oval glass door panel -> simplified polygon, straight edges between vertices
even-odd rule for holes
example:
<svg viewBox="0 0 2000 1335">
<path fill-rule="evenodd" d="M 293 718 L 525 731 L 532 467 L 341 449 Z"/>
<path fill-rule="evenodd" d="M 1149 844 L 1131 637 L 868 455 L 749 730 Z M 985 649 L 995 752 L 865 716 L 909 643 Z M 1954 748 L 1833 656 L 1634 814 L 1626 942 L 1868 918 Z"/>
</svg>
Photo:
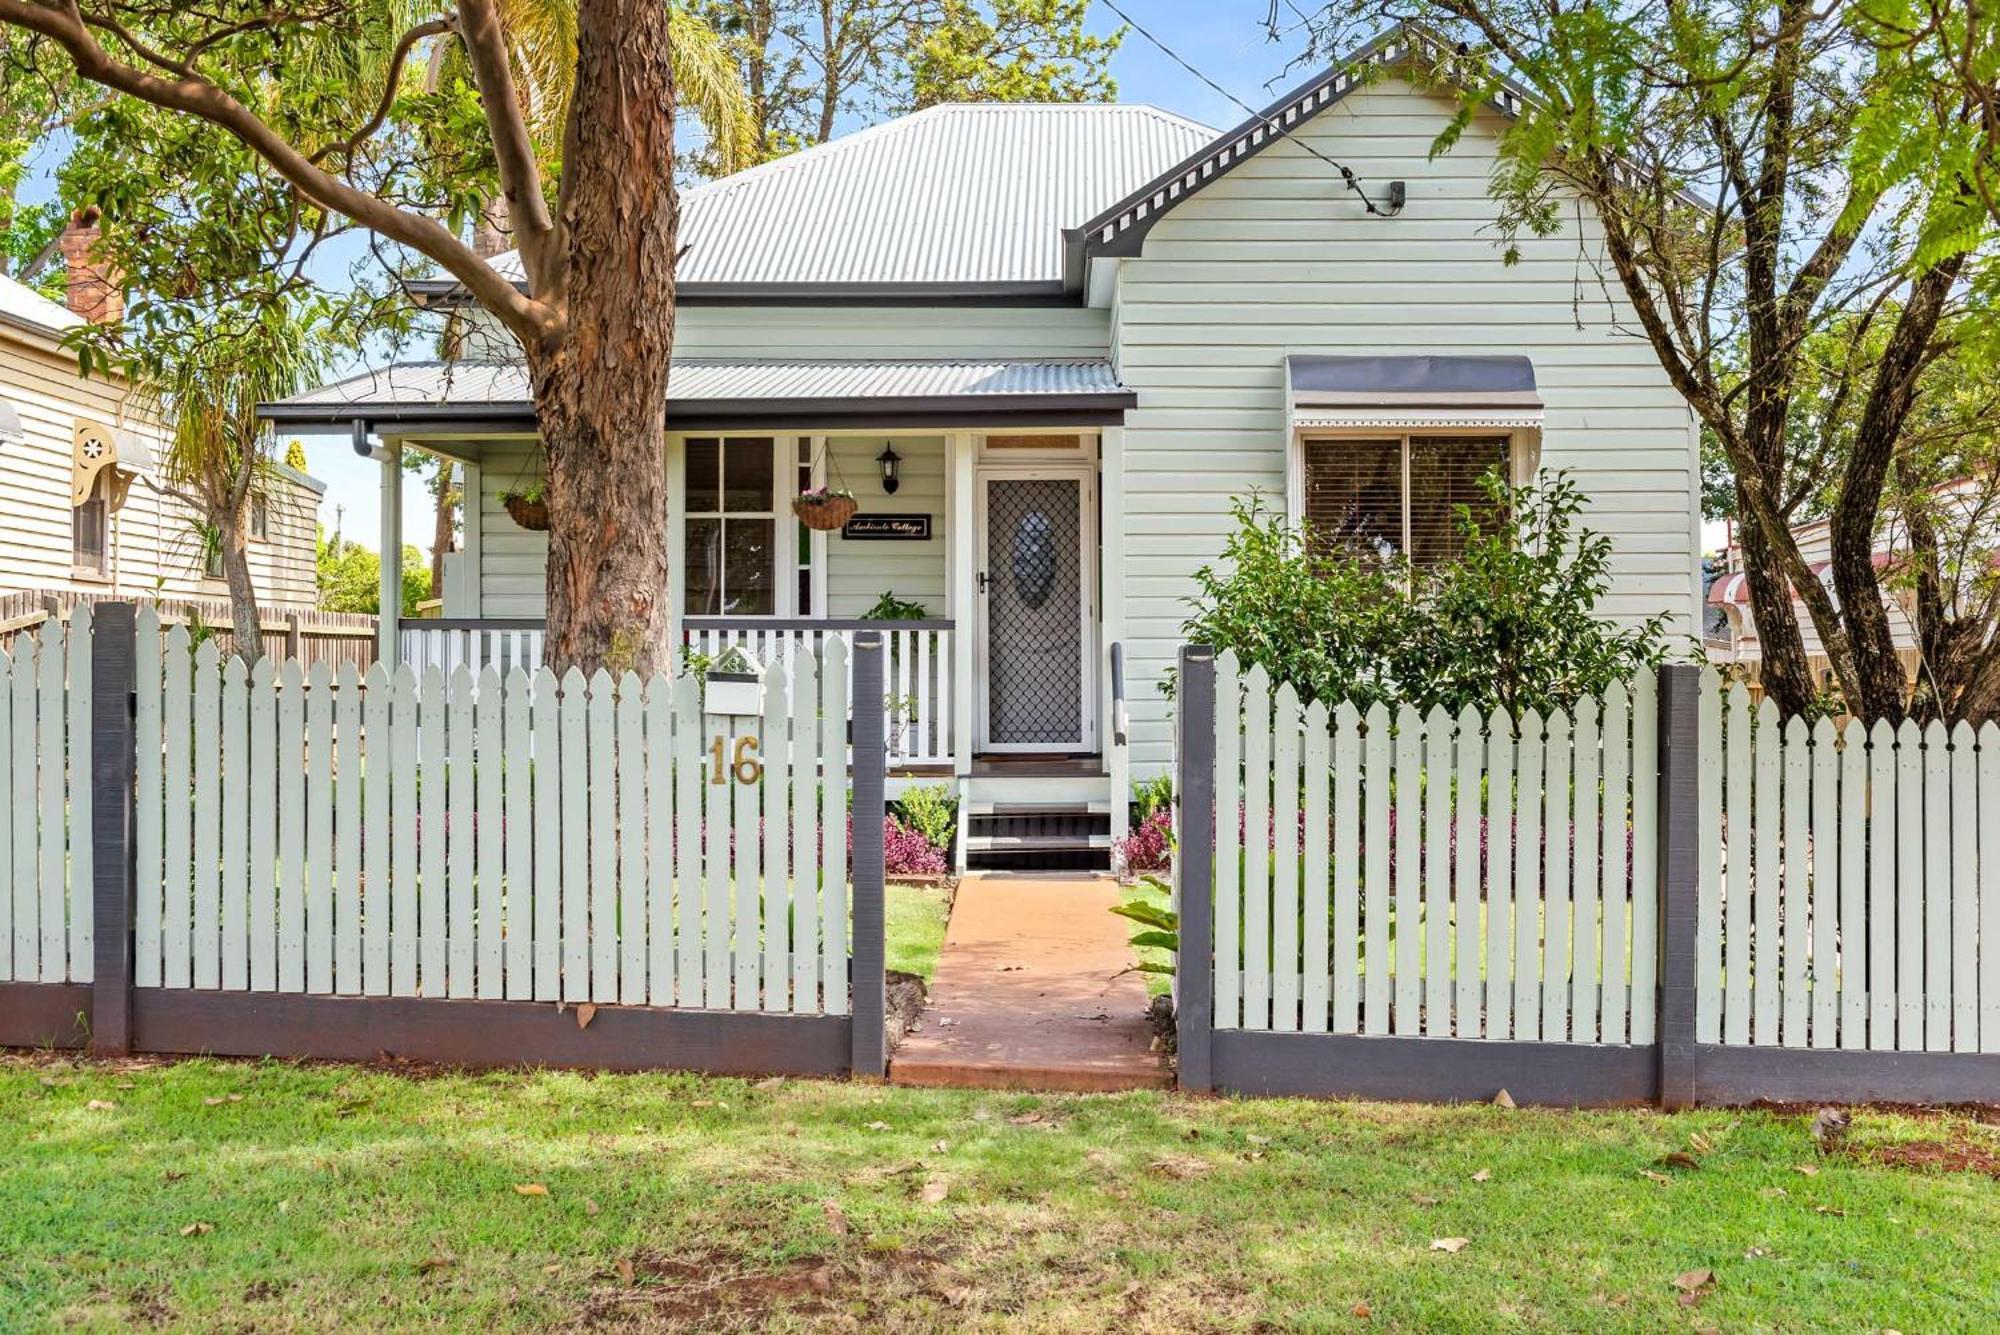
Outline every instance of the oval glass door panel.
<svg viewBox="0 0 2000 1335">
<path fill-rule="evenodd" d="M 987 482 L 987 570 L 993 573 L 987 600 L 988 743 L 1019 750 L 1072 748 L 1083 744 L 1083 697 L 1081 553 L 1082 481 L 1072 477 L 1047 479 L 990 478 Z"/>
<path fill-rule="evenodd" d="M 1031 610 L 1040 609 L 1048 600 L 1057 572 L 1058 560 L 1053 529 L 1047 517 L 1037 509 L 1024 514 L 1017 524 L 1012 543 L 1012 562 L 1015 593 L 1025 607 Z"/>
</svg>

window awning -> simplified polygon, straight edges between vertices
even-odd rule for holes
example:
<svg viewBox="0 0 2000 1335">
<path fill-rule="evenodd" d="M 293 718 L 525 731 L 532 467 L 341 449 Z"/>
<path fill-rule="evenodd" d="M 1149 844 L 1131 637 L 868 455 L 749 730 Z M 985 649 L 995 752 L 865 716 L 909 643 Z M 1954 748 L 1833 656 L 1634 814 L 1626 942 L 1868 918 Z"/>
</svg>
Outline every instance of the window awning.
<svg viewBox="0 0 2000 1335">
<path fill-rule="evenodd" d="M 1287 357 L 1289 403 L 1294 429 L 1377 428 L 1393 430 L 1486 428 L 1539 433 L 1545 407 L 1538 393 L 1532 362 L 1525 356 L 1348 356 L 1300 354 Z"/>
</svg>

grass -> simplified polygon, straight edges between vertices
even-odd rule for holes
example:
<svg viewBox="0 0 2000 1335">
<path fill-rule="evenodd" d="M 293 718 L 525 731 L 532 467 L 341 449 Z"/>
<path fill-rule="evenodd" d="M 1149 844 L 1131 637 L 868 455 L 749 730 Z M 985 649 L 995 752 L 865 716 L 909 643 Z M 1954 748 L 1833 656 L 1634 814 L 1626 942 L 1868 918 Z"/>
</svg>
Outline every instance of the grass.
<svg viewBox="0 0 2000 1335">
<path fill-rule="evenodd" d="M 885 962 L 888 970 L 917 974 L 928 984 L 932 979 L 944 939 L 950 904 L 950 890 L 947 886 L 891 883 L 885 886 L 884 902 Z"/>
<path fill-rule="evenodd" d="M 1852 1155 L 1816 1160 L 1804 1116 L 1756 1112 L 1604 1113 L 1189 1099 L 1164 1095 L 1046 1097 L 825 1083 L 543 1073 L 436 1074 L 272 1063 L 94 1066 L 0 1058 L 0 1329 L 535 1329 L 588 1324 L 651 1328 L 1161 1330 L 1362 1328 L 1399 1330 L 1992 1329 L 2000 1323 L 2000 1184 L 1973 1173 L 1920 1173 L 1868 1160 L 1884 1143 L 1933 1139 L 2000 1149 L 2000 1128 L 1962 1118 L 1857 1115 Z M 1716 1276 L 1684 1305 L 1675 1278 L 1705 1269 Z M 1699 1168 L 1659 1167 L 1669 1151 L 1692 1152 Z"/>
</svg>

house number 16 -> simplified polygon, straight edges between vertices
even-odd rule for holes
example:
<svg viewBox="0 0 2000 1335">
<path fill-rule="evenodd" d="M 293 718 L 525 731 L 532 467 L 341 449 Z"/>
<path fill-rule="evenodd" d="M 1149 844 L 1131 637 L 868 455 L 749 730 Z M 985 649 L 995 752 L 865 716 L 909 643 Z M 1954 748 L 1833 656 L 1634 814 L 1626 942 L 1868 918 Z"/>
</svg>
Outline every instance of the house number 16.
<svg viewBox="0 0 2000 1335">
<path fill-rule="evenodd" d="M 758 755 L 760 740 L 755 734 L 737 737 L 729 759 L 727 772 L 738 784 L 753 785 L 760 783 L 765 769 Z M 710 782 L 714 785 L 721 785 L 727 782 L 725 767 L 726 738 L 719 734 L 714 737 L 709 749 L 713 766 Z"/>
</svg>

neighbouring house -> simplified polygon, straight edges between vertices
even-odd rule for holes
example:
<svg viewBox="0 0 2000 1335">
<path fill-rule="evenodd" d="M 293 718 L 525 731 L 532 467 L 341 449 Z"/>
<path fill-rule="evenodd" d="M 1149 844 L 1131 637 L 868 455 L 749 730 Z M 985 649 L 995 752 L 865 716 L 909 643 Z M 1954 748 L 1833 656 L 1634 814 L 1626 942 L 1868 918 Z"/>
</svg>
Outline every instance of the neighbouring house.
<svg viewBox="0 0 2000 1335">
<path fill-rule="evenodd" d="M 1707 655 L 1717 666 L 1732 669 L 1755 684 L 1761 676 L 1762 647 L 1751 605 L 1748 579 L 1739 547 L 1733 537 L 1723 553 L 1721 570 L 1708 583 L 1705 600 L 1708 614 Z M 1994 518 L 2000 495 L 1993 480 L 1967 477 L 1940 485 L 1933 494 L 1941 499 L 1946 559 L 1992 567 L 2000 542 L 2000 521 Z M 1909 679 L 1914 683 L 1921 670 L 1914 587 L 1893 575 L 1908 551 L 1908 538 L 1892 510 L 1883 517 L 1872 562 L 1885 579 L 1883 601 L 1894 643 Z M 1797 525 L 1793 530 L 1801 555 L 1837 607 L 1839 602 L 1832 575 L 1830 521 L 1822 518 Z M 1792 605 L 1813 677 L 1825 687 L 1834 685 L 1833 664 L 1804 601 L 1794 597 Z M 1972 592 L 1973 579 L 1965 578 L 1966 589 L 1948 588 L 1947 602 L 1955 605 L 1961 593 Z M 1943 575 L 1950 585 L 1958 578 L 1947 568 Z"/>
<path fill-rule="evenodd" d="M 1139 105 L 939 105 L 684 193 L 677 345 L 667 408 L 674 635 L 699 650 L 743 642 L 768 658 L 823 634 L 850 635 L 883 593 L 922 605 L 928 619 L 892 629 L 892 687 L 911 720 L 890 737 L 904 775 L 953 775 L 967 799 L 973 854 L 1096 843 L 1124 822 L 1127 779 L 1170 764 L 1172 703 L 1161 687 L 1178 649 L 1193 572 L 1223 549 L 1233 499 L 1259 490 L 1297 515 L 1429 561 L 1453 554 L 1450 508 L 1486 469 L 1570 470 L 1589 496 L 1588 522 L 1614 543 L 1607 615 L 1632 620 L 1667 612 L 1677 633 L 1697 634 L 1701 601 L 1696 426 L 1616 292 L 1589 275 L 1599 236 L 1587 214 L 1503 264 L 1487 182 L 1515 92 L 1502 91 L 1449 154 L 1430 155 L 1455 99 L 1409 78 L 1415 36 L 1397 31 L 1225 133 Z M 382 464 L 387 545 L 400 540 L 400 449 L 427 450 L 462 462 L 470 500 L 443 621 L 383 625 L 384 652 L 428 664 L 532 662 L 543 608 L 545 534 L 516 525 L 503 500 L 541 475 L 527 377 L 518 362 L 491 360 L 391 365 L 269 406 L 278 422 L 344 429 Z M 818 533 L 792 520 L 791 500 L 813 483 L 851 487 L 860 511 L 840 532 Z M 419 288 L 430 303 L 465 308 L 465 293 L 444 279 Z M 1380 212 L 1371 214 L 1334 164 L 1351 166 Z"/>
<path fill-rule="evenodd" d="M 227 600 L 219 562 L 209 559 L 193 509 L 158 489 L 153 472 L 163 429 L 117 375 L 79 376 L 77 356 L 61 340 L 88 319 L 117 319 L 123 297 L 90 260 L 95 228 L 74 223 L 61 240 L 68 272 L 67 303 L 54 301 L 8 276 L 0 275 L 0 592 L 43 592 Z M 260 605 L 309 610 L 316 602 L 315 542 L 322 483 L 280 463 L 275 483 L 252 503 L 250 566 Z"/>
</svg>

